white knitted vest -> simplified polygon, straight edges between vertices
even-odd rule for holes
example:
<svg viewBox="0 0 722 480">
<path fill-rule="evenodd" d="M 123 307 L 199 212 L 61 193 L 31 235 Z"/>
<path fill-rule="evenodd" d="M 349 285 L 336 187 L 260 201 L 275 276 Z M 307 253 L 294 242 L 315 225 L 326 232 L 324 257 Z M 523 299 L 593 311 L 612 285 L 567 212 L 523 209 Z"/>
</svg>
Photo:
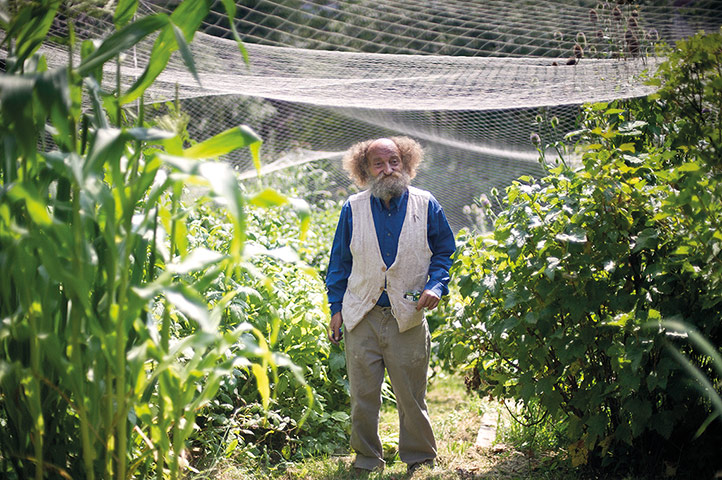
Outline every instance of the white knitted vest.
<svg viewBox="0 0 722 480">
<path fill-rule="evenodd" d="M 342 305 L 343 326 L 349 331 L 353 329 L 375 305 L 385 288 L 389 296 L 392 312 L 398 323 L 400 333 L 423 323 L 424 310 L 416 311 L 416 301 L 404 298 L 405 292 L 421 292 L 428 280 L 428 271 L 432 253 L 428 245 L 427 231 L 428 206 L 430 193 L 413 187 L 409 187 L 408 204 L 399 239 L 399 246 L 395 262 L 387 269 L 382 257 L 374 225 L 370 202 L 371 195 L 368 190 L 351 196 L 349 200 L 352 211 L 352 234 L 350 248 L 353 258 L 352 267 Z"/>
</svg>

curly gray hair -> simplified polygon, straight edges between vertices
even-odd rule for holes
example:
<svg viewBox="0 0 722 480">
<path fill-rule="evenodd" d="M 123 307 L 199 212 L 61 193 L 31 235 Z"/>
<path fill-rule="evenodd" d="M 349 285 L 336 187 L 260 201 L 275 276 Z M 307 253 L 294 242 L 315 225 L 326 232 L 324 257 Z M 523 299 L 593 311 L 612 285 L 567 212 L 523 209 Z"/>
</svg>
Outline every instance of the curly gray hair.
<svg viewBox="0 0 722 480">
<path fill-rule="evenodd" d="M 372 143 L 380 139 L 371 139 L 354 144 L 345 154 L 342 161 L 344 169 L 348 172 L 351 179 L 361 188 L 365 188 L 369 182 L 370 176 L 366 155 L 369 147 Z M 389 138 L 397 147 L 399 151 L 404 170 L 412 180 L 416 175 L 416 170 L 418 166 L 423 158 L 423 150 L 420 144 L 415 140 L 411 138 L 403 136 L 404 137 L 391 137 Z"/>
</svg>

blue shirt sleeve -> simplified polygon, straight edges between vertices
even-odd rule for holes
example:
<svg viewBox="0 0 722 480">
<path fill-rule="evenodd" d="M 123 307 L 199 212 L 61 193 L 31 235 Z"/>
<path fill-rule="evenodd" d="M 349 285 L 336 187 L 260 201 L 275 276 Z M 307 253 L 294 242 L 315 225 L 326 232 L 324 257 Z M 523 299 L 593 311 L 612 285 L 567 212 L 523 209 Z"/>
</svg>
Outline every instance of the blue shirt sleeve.
<svg viewBox="0 0 722 480">
<path fill-rule="evenodd" d="M 352 210 L 348 200 L 342 207 L 331 250 L 329 264 L 326 277 L 326 283 L 328 299 L 330 306 L 331 314 L 333 315 L 341 310 L 343 297 L 346 290 L 348 278 L 351 272 L 352 262 L 352 257 L 350 249 L 350 242 L 352 234 Z"/>
<path fill-rule="evenodd" d="M 427 232 L 429 247 L 432 253 L 429 270 L 429 279 L 425 287 L 435 293 L 440 297 L 448 293 L 448 284 L 450 279 L 449 270 L 452 264 L 452 256 L 456 249 L 454 236 L 441 206 L 436 199 L 432 196 L 429 202 L 427 226 Z"/>
</svg>

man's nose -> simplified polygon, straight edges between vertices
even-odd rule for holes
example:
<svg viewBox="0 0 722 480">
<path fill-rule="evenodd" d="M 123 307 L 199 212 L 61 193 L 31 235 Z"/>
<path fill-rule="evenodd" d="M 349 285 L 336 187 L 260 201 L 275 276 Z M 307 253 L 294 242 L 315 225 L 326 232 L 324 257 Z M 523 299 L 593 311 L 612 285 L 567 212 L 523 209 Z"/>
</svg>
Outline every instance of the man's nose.
<svg viewBox="0 0 722 480">
<path fill-rule="evenodd" d="M 387 175 L 392 173 L 393 171 L 393 169 L 390 163 L 385 163 L 384 166 L 384 173 L 387 174 Z"/>
</svg>

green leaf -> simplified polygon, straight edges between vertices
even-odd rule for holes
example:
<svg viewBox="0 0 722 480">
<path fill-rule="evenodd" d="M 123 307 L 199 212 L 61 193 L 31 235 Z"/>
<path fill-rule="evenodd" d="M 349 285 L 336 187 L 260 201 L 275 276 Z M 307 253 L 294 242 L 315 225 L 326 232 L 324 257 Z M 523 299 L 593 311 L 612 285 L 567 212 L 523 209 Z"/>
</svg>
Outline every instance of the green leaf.
<svg viewBox="0 0 722 480">
<path fill-rule="evenodd" d="M 24 7 L 22 11 L 15 17 L 15 21 L 11 24 L 5 39 L 14 38 L 15 44 L 16 65 L 23 65 L 25 61 L 40 47 L 49 31 L 61 2 L 57 1 L 47 2 L 43 8 L 38 8 L 34 5 L 30 4 Z"/>
<path fill-rule="evenodd" d="M 561 262 L 561 259 L 554 257 L 549 257 L 545 260 L 547 261 L 547 266 L 544 270 L 544 274 L 551 280 L 554 281 L 556 271 L 559 270 L 559 266 Z"/>
<path fill-rule="evenodd" d="M 708 340 L 693 326 L 689 324 L 675 320 L 662 320 L 661 325 L 668 330 L 679 333 L 686 334 L 693 345 L 699 349 L 712 360 L 712 364 L 716 369 L 719 375 L 722 377 L 722 355 L 714 345 Z M 650 325 L 653 329 L 656 322 L 650 322 Z"/>
<path fill-rule="evenodd" d="M 266 255 L 286 263 L 297 263 L 301 261 L 296 251 L 290 247 L 286 246 L 273 249 L 267 249 L 261 246 L 253 244 L 247 244 L 244 249 L 244 253 L 248 258 L 261 255 Z"/>
<path fill-rule="evenodd" d="M 26 206 L 27 211 L 31 219 L 37 224 L 47 226 L 52 224 L 52 219 L 43 200 L 35 190 L 34 186 L 26 184 L 14 184 L 7 193 L 13 200 L 23 200 Z"/>
<path fill-rule="evenodd" d="M 235 218 L 240 218 L 244 217 L 244 212 L 242 208 L 243 202 L 243 195 L 240 186 L 232 169 L 226 163 L 206 162 L 199 164 L 198 173 L 208 181 L 212 189 L 216 194 L 220 195 L 231 214 Z"/>
<path fill-rule="evenodd" d="M 267 208 L 281 206 L 289 203 L 289 198 L 277 191 L 269 188 L 267 188 L 249 199 L 249 204 L 263 208 Z"/>
<path fill-rule="evenodd" d="M 686 163 L 681 165 L 682 166 L 677 167 L 677 171 L 684 172 L 695 172 L 701 170 L 701 165 L 697 162 L 690 162 Z"/>
<path fill-rule="evenodd" d="M 119 31 L 113 34 L 103 41 L 100 47 L 83 60 L 77 68 L 78 75 L 86 76 L 112 58 L 136 44 L 150 34 L 168 25 L 168 16 L 161 14 L 155 14 L 143 18 L 130 24 Z"/>
<path fill-rule="evenodd" d="M 195 65 L 192 54 L 185 39 L 183 31 L 171 21 L 171 25 L 177 45 L 179 49 L 184 62 L 187 67 L 195 79 L 199 86 L 201 86 L 201 81 L 196 68 Z"/>
<path fill-rule="evenodd" d="M 574 229 L 568 233 L 561 233 L 556 235 L 555 238 L 557 240 L 564 243 L 569 243 L 582 244 L 587 242 L 587 237 L 585 231 L 580 229 Z"/>
<path fill-rule="evenodd" d="M 32 110 L 33 91 L 35 87 L 36 77 L 32 76 L 0 75 L 0 105 L 4 122 L 14 123 L 14 129 L 17 133 L 15 137 L 23 150 L 24 155 L 29 156 L 36 150 L 36 137 L 25 133 L 35 131 Z"/>
<path fill-rule="evenodd" d="M 103 103 L 101 99 L 99 80 L 94 76 L 89 76 L 85 78 L 83 82 L 88 92 L 92 108 L 93 106 L 94 121 L 95 119 L 94 126 L 101 128 L 109 128 L 110 126 L 105 109 L 103 107 Z M 102 71 L 102 66 L 100 70 Z"/>
<path fill-rule="evenodd" d="M 102 128 L 97 130 L 83 167 L 83 172 L 86 176 L 91 173 L 96 174 L 100 172 L 105 164 L 116 164 L 124 151 L 125 143 L 121 130 L 113 128 Z"/>
<path fill-rule="evenodd" d="M 624 403 L 624 410 L 630 413 L 631 421 L 631 427 L 633 435 L 637 436 L 647 428 L 648 421 L 652 414 L 652 409 L 650 401 L 637 398 L 632 398 Z"/>
<path fill-rule="evenodd" d="M 567 140 L 568 140 L 576 136 L 583 134 L 587 132 L 587 130 L 583 129 L 579 129 L 581 130 L 575 130 L 565 134 L 564 139 Z"/>
<path fill-rule="evenodd" d="M 168 26 L 161 31 L 155 42 L 145 70 L 125 94 L 120 98 L 121 105 L 134 101 L 141 96 L 144 92 L 164 70 L 172 54 L 177 48 L 173 27 Z M 181 3 L 170 16 L 170 22 L 180 28 L 187 42 L 191 41 L 195 32 L 209 12 L 208 2 L 204 0 L 186 0 Z"/>
<path fill-rule="evenodd" d="M 696 439 L 700 437 L 712 422 L 722 416 L 720 412 L 714 412 L 709 415 L 697 430 L 693 438 Z"/>
<path fill-rule="evenodd" d="M 196 247 L 179 263 L 166 264 L 166 270 L 170 273 L 181 275 L 204 270 L 210 266 L 219 263 L 227 257 L 221 253 L 200 247 Z"/>
<path fill-rule="evenodd" d="M 233 170 L 225 163 L 210 162 L 200 163 L 198 170 L 200 175 L 204 177 L 210 184 L 214 192 L 220 196 L 232 217 L 234 228 L 234 233 L 229 249 L 231 254 L 236 260 L 240 259 L 245 241 L 245 222 L 244 197 L 239 183 Z"/>
<path fill-rule="evenodd" d="M 345 355 L 336 351 L 331 351 L 329 354 L 329 362 L 328 360 L 330 370 L 335 371 L 341 371 L 345 368 L 346 364 Z"/>
<path fill-rule="evenodd" d="M 123 131 L 125 135 L 134 140 L 140 141 L 153 142 L 169 139 L 177 136 L 176 132 L 171 132 L 155 128 L 148 128 L 134 127 Z"/>
<path fill-rule="evenodd" d="M 235 21 L 236 7 L 234 0 L 222 0 L 222 3 L 225 9 L 228 16 L 229 22 L 233 37 L 236 41 L 238 47 L 242 55 L 245 64 L 249 66 L 249 58 L 248 53 L 238 33 L 235 25 Z"/>
<path fill-rule="evenodd" d="M 264 408 L 268 408 L 270 397 L 270 388 L 269 379 L 265 368 L 260 365 L 254 362 L 251 367 L 252 367 L 252 371 L 256 379 L 257 387 L 258 391 L 261 396 L 262 404 Z"/>
<path fill-rule="evenodd" d="M 348 414 L 345 412 L 339 411 L 335 411 L 337 412 L 334 412 L 330 415 L 333 420 L 340 422 L 347 422 L 350 418 Z"/>
<path fill-rule="evenodd" d="M 68 71 L 63 68 L 42 73 L 38 78 L 35 86 L 35 90 L 39 98 L 46 110 L 51 116 L 53 125 L 58 131 L 54 138 L 58 144 L 68 149 L 71 149 L 69 138 L 72 138 L 72 125 L 70 121 L 72 104 L 71 95 L 71 90 L 68 79 Z"/>
<path fill-rule="evenodd" d="M 642 231 L 637 237 L 631 252 L 637 252 L 643 249 L 652 249 L 656 248 L 659 235 L 658 231 L 653 228 L 647 228 Z"/>
<path fill-rule="evenodd" d="M 596 440 L 605 436 L 605 433 L 608 422 L 606 414 L 599 413 L 589 418 L 586 423 L 589 427 L 589 434 L 593 445 L 596 441 Z"/>
<path fill-rule="evenodd" d="M 301 241 L 305 240 L 307 233 L 310 227 L 311 217 L 311 209 L 309 205 L 305 200 L 298 198 L 291 198 L 290 201 L 294 208 L 294 210 L 301 222 L 300 228 L 300 232 L 299 236 Z"/>
<path fill-rule="evenodd" d="M 619 130 L 619 134 L 630 135 L 640 135 L 644 132 L 638 129 L 647 125 L 647 122 L 636 120 L 638 121 L 626 122 L 620 125 Z"/>
<path fill-rule="evenodd" d="M 195 159 L 188 158 L 165 154 L 166 153 L 158 153 L 156 157 L 175 169 L 185 174 L 192 175 L 199 175 L 200 167 L 203 163 Z"/>
<path fill-rule="evenodd" d="M 184 313 L 188 318 L 196 322 L 200 327 L 202 331 L 209 333 L 215 333 L 218 327 L 212 322 L 207 305 L 202 297 L 196 292 L 190 288 L 184 285 L 174 285 L 172 286 L 163 288 L 162 292 L 171 304 L 180 311 Z"/>
<path fill-rule="evenodd" d="M 214 158 L 228 153 L 238 148 L 250 146 L 258 143 L 259 147 L 262 140 L 253 130 L 246 126 L 233 127 L 189 148 L 184 150 L 183 155 L 187 157 L 202 158 Z"/>
<path fill-rule="evenodd" d="M 661 411 L 653 415 L 651 419 L 650 424 L 654 430 L 658 432 L 664 439 L 669 439 L 672 433 L 675 424 L 674 417 L 673 413 L 669 411 Z"/>
<path fill-rule="evenodd" d="M 99 40 L 92 40 L 84 40 L 81 45 L 81 62 L 87 58 L 95 52 L 101 43 Z M 97 83 L 101 83 L 103 76 L 103 70 L 102 64 L 90 71 L 86 79 L 91 78 L 95 79 Z"/>
<path fill-rule="evenodd" d="M 138 5 L 137 0 L 119 0 L 115 10 L 113 20 L 116 28 L 121 28 L 132 19 L 137 9 Z"/>
</svg>

